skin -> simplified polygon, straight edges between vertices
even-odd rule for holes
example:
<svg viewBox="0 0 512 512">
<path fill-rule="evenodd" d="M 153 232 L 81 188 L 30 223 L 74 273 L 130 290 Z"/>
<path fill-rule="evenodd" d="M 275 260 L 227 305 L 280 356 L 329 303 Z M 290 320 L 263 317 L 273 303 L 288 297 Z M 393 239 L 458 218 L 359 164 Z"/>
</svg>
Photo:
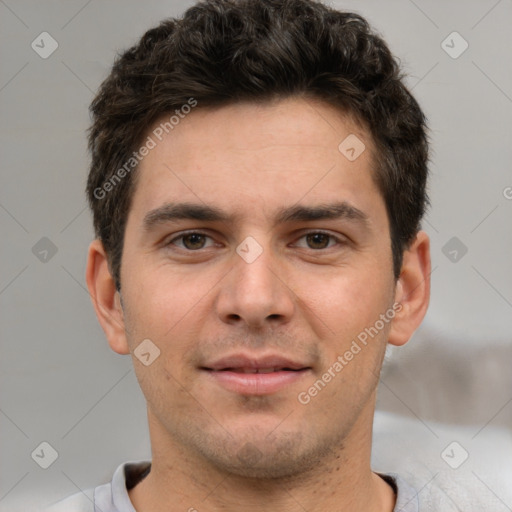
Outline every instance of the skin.
<svg viewBox="0 0 512 512">
<path fill-rule="evenodd" d="M 398 282 L 393 277 L 389 224 L 383 199 L 372 178 L 374 157 L 372 142 L 366 130 L 328 104 L 309 98 L 292 98 L 264 104 L 240 103 L 215 109 L 195 109 L 141 161 L 136 189 L 127 221 L 121 269 L 121 295 L 116 290 L 100 240 L 90 244 L 86 278 L 96 311 L 112 350 L 131 356 L 147 405 L 153 460 L 151 473 L 129 493 L 137 512 L 197 509 L 203 511 L 265 510 L 304 511 L 392 511 L 396 499 L 390 486 L 370 469 L 373 418 L 378 377 L 387 343 L 405 345 L 426 314 L 430 290 L 429 237 L 421 230 L 406 252 Z M 276 351 L 312 368 L 288 386 L 266 396 L 246 395 L 223 389 L 198 367 L 234 350 L 258 355 Z M 306 406 L 298 401 L 298 393 L 308 390 L 351 345 L 352 341 L 398 302 L 401 309 Z M 144 230 L 144 216 L 167 203 L 180 201 L 214 206 L 235 217 L 229 221 L 176 220 L 159 223 Z M 294 205 L 316 206 L 343 200 L 366 214 L 366 223 L 344 218 L 275 223 L 277 210 Z M 352 163 L 337 148 L 349 134 L 356 134 L 367 149 Z M 160 356 L 147 367 L 132 354 L 143 339 L 149 339 L 160 349 Z M 248 236 L 255 238 L 263 252 L 249 264 L 236 253 L 237 246 Z M 186 230 L 200 230 L 206 237 L 176 238 Z M 320 230 L 332 237 L 306 237 Z"/>
</svg>

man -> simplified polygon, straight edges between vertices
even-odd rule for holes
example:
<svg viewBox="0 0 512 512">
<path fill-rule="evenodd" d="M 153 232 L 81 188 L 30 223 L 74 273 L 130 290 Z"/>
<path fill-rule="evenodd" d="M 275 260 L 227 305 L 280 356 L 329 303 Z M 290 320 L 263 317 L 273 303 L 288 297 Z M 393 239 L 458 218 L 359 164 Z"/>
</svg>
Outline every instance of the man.
<svg viewBox="0 0 512 512">
<path fill-rule="evenodd" d="M 419 227 L 427 202 L 426 189 L 428 150 L 424 113 L 401 81 L 399 66 L 385 44 L 359 15 L 339 12 L 310 0 L 216 0 L 196 4 L 180 19 L 165 20 L 119 57 L 92 104 L 93 123 L 89 136 L 92 161 L 87 188 L 97 239 L 90 244 L 86 277 L 96 313 L 114 352 L 131 355 L 139 383 L 146 398 L 153 461 L 121 464 L 110 483 L 95 488 L 93 502 L 80 493 L 56 506 L 54 510 L 120 512 L 271 510 L 381 512 L 438 510 L 436 491 L 420 493 L 396 474 L 375 474 L 370 467 L 372 426 L 379 375 L 387 344 L 404 345 L 422 321 L 428 306 L 430 286 L 429 238 Z"/>
</svg>

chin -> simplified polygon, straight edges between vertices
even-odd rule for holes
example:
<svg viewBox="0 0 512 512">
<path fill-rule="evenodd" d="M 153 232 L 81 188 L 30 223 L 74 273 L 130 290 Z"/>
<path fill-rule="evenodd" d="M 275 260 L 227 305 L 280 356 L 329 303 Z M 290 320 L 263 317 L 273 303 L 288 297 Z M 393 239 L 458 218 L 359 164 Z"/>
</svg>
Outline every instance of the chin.
<svg viewBox="0 0 512 512">
<path fill-rule="evenodd" d="M 215 439 L 203 437 L 199 446 L 195 446 L 204 458 L 215 468 L 228 475 L 261 480 L 295 478 L 318 466 L 322 459 L 332 452 L 332 444 L 313 439 L 313 443 L 299 432 L 294 433 L 288 432 L 270 436 L 267 432 L 240 436 L 237 441 L 233 436 L 222 439 Z"/>
</svg>

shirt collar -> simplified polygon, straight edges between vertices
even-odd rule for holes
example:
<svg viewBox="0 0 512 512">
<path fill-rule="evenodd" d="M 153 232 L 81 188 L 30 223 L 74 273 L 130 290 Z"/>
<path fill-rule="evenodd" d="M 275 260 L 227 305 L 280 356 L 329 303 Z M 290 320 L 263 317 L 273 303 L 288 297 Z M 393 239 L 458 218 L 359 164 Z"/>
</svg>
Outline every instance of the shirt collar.
<svg viewBox="0 0 512 512">
<path fill-rule="evenodd" d="M 151 465 L 151 461 L 133 461 L 122 464 L 118 467 L 113 475 L 112 484 L 112 499 L 115 509 L 124 512 L 136 512 L 129 497 L 128 491 L 144 479 L 150 471 Z M 418 494 L 413 487 L 412 487 L 397 474 L 393 473 L 376 473 L 395 489 L 396 496 L 396 504 L 393 512 L 419 512 Z"/>
</svg>

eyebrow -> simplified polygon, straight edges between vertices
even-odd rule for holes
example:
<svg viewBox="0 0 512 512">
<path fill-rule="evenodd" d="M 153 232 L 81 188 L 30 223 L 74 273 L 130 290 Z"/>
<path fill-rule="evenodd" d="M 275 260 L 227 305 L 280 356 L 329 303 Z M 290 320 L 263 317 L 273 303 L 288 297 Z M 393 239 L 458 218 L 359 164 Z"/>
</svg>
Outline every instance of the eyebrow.
<svg viewBox="0 0 512 512">
<path fill-rule="evenodd" d="M 232 222 L 236 219 L 236 215 L 226 213 L 220 208 L 204 204 L 186 203 L 168 203 L 148 212 L 143 219 L 143 229 L 149 232 L 158 225 L 179 220 L 194 220 L 210 222 L 222 222 L 227 223 Z M 345 201 L 313 206 L 296 205 L 280 209 L 277 213 L 275 219 L 275 225 L 295 221 L 338 220 L 345 219 L 359 223 L 365 227 L 369 226 L 369 218 L 364 212 Z"/>
</svg>

